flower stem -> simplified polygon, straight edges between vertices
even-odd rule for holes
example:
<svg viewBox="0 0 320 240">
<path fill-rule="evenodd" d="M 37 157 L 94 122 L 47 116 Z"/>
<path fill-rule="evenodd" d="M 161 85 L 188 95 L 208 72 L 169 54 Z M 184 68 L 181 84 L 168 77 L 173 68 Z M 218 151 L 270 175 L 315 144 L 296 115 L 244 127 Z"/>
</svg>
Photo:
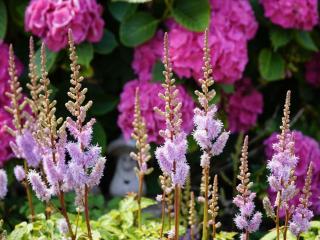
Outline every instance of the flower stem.
<svg viewBox="0 0 320 240">
<path fill-rule="evenodd" d="M 86 223 L 87 227 L 88 236 L 89 240 L 92 240 L 92 236 L 90 222 L 89 212 L 88 203 L 88 187 L 86 184 L 85 186 L 84 203 L 84 207 Z"/>
<path fill-rule="evenodd" d="M 212 239 L 214 240 L 216 236 L 216 223 L 214 222 L 212 226 Z"/>
<path fill-rule="evenodd" d="M 279 224 L 280 226 L 279 221 L 280 207 L 280 203 L 277 207 L 276 212 L 276 239 L 279 240 L 280 240 L 280 228 Z"/>
<path fill-rule="evenodd" d="M 180 223 L 179 221 L 180 205 L 180 188 L 177 183 L 175 186 L 175 197 L 174 202 L 175 200 L 174 204 L 175 210 L 175 238 L 173 239 L 178 240 L 179 238 L 179 227 Z"/>
<path fill-rule="evenodd" d="M 283 238 L 285 240 L 287 239 L 287 236 L 288 224 L 290 216 L 289 217 L 289 212 L 290 211 L 286 210 L 285 221 L 284 227 Z"/>
<path fill-rule="evenodd" d="M 204 200 L 204 206 L 203 211 L 204 209 L 203 216 L 203 225 L 202 236 L 202 240 L 208 240 L 208 200 L 209 182 L 209 168 L 207 165 L 204 170 L 205 185 Z"/>
<path fill-rule="evenodd" d="M 141 231 L 141 220 L 142 222 L 141 213 L 141 201 L 143 186 L 143 181 L 144 175 L 141 171 L 139 174 L 139 186 L 137 202 L 138 202 L 138 227 Z"/>
<path fill-rule="evenodd" d="M 165 191 L 163 191 L 162 198 L 161 203 L 162 201 L 162 213 L 161 224 L 160 235 L 160 239 L 162 239 L 163 235 L 164 224 L 165 218 Z"/>
<path fill-rule="evenodd" d="M 67 213 L 65 204 L 64 193 L 63 191 L 60 191 L 59 198 L 60 203 L 61 207 L 61 212 L 65 219 L 67 223 L 68 229 L 72 240 L 75 240 L 76 239 L 73 233 L 71 224 Z"/>
<path fill-rule="evenodd" d="M 250 231 L 246 230 L 245 235 L 245 240 L 249 240 L 249 232 Z"/>
<path fill-rule="evenodd" d="M 35 219 L 35 213 L 33 204 L 32 199 L 32 197 L 29 185 L 27 181 L 26 180 L 25 184 L 24 184 L 27 196 L 28 203 L 31 214 L 31 221 L 33 222 Z M 28 173 L 28 166 L 26 160 L 24 160 L 24 167 L 25 173 Z"/>
</svg>

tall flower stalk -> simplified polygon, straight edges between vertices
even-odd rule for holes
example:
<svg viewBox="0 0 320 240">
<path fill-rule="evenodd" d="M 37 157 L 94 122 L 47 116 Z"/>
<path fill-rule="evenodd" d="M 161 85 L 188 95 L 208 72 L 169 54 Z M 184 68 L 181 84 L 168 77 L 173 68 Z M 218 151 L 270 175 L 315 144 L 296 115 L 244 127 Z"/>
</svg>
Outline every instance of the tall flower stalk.
<svg viewBox="0 0 320 240">
<path fill-rule="evenodd" d="M 16 73 L 16 69 L 14 57 L 14 53 L 12 45 L 10 45 L 9 52 L 9 68 L 8 70 L 10 78 L 9 82 L 10 86 L 10 91 L 5 94 L 10 98 L 11 102 L 10 106 L 6 106 L 5 108 L 13 117 L 13 122 L 14 130 L 7 126 L 7 131 L 15 137 L 21 136 L 23 134 L 25 117 L 23 113 L 27 102 L 23 98 L 22 92 L 22 88 L 19 81 Z M 35 217 L 35 213 L 33 204 L 32 199 L 32 195 L 30 189 L 29 183 L 25 180 L 23 185 L 24 185 L 28 201 L 28 203 L 31 215 L 31 220 L 33 221 Z M 28 163 L 25 157 L 23 161 L 24 171 L 27 173 L 29 169 Z"/>
<path fill-rule="evenodd" d="M 199 79 L 201 86 L 201 91 L 195 91 L 195 94 L 198 96 L 199 108 L 195 108 L 194 113 L 194 119 L 195 131 L 193 132 L 193 136 L 202 150 L 201 162 L 200 164 L 202 168 L 201 196 L 199 199 L 204 203 L 203 212 L 203 219 L 202 240 L 208 240 L 209 236 L 208 230 L 209 226 L 208 224 L 209 218 L 208 209 L 209 211 L 209 202 L 210 162 L 212 157 L 221 154 L 229 137 L 229 132 L 222 131 L 223 127 L 223 123 L 218 119 L 215 118 L 217 110 L 216 105 L 210 103 L 216 95 L 215 91 L 209 89 L 214 83 L 212 76 L 212 71 L 210 55 L 210 50 L 208 42 L 208 31 L 205 31 L 204 42 L 204 49 L 203 47 L 204 54 L 203 58 L 204 64 L 202 68 L 203 72 L 203 79 Z"/>
<path fill-rule="evenodd" d="M 249 240 L 249 234 L 258 230 L 262 220 L 262 214 L 259 212 L 255 212 L 255 205 L 253 201 L 256 195 L 254 192 L 251 192 L 250 187 L 252 186 L 252 182 L 250 182 L 250 174 L 248 166 L 248 137 L 246 136 L 243 144 L 242 151 L 242 155 L 240 161 L 240 168 L 239 166 L 240 172 L 237 178 L 241 181 L 237 187 L 238 195 L 234 198 L 233 203 L 239 208 L 240 212 L 234 219 L 236 224 L 237 228 L 243 231 L 241 238 L 243 240 Z"/>
<path fill-rule="evenodd" d="M 208 224 L 212 226 L 212 239 L 215 239 L 216 237 L 217 227 L 218 229 L 221 225 L 221 224 L 219 221 L 218 223 L 216 218 L 217 218 L 219 210 L 218 202 L 219 198 L 218 187 L 218 176 L 216 175 L 215 174 L 214 178 L 211 195 L 211 199 L 209 201 L 209 213 L 211 216 L 211 218 Z"/>
<path fill-rule="evenodd" d="M 292 233 L 297 237 L 297 240 L 301 239 L 300 238 L 301 233 L 308 231 L 308 230 L 310 226 L 310 221 L 313 216 L 313 213 L 309 208 L 311 204 L 309 200 L 312 194 L 311 192 L 312 174 L 313 166 L 312 168 L 312 163 L 310 163 L 308 169 L 306 178 L 301 197 L 299 199 L 300 204 L 296 207 L 292 216 L 292 219 L 289 224 L 289 228 Z"/>
<path fill-rule="evenodd" d="M 176 82 L 172 77 L 172 69 L 169 54 L 169 46 L 167 33 L 165 33 L 164 40 L 164 53 L 163 62 L 165 70 L 164 72 L 165 82 L 163 86 L 165 92 L 158 95 L 165 101 L 165 107 L 164 111 L 157 108 L 154 110 L 166 119 L 166 129 L 160 131 L 160 135 L 164 138 L 164 144 L 156 149 L 156 157 L 162 171 L 170 177 L 174 188 L 174 208 L 175 216 L 174 239 L 178 240 L 179 236 L 179 231 L 180 195 L 181 187 L 184 186 L 189 171 L 189 167 L 186 161 L 187 144 L 186 135 L 181 129 L 181 103 L 176 96 L 180 93 L 174 84 Z"/>
<path fill-rule="evenodd" d="M 275 220 L 277 236 L 277 240 L 281 239 L 280 238 L 280 211 L 284 209 L 285 215 L 285 221 L 283 231 L 283 235 L 284 239 L 286 239 L 289 220 L 291 218 L 294 208 L 293 206 L 290 206 L 289 201 L 297 194 L 297 190 L 295 184 L 295 178 L 294 173 L 298 160 L 294 152 L 294 136 L 290 129 L 290 101 L 291 93 L 292 92 L 288 91 L 286 97 L 283 113 L 282 121 L 281 132 L 277 137 L 278 138 L 278 142 L 272 146 L 275 152 L 270 161 L 268 161 L 267 167 L 270 171 L 270 176 L 268 177 L 268 181 L 272 191 L 277 192 L 277 197 L 274 205 L 275 209 Z M 270 202 L 268 199 L 266 202 Z"/>
<path fill-rule="evenodd" d="M 75 119 L 69 118 L 66 119 L 66 126 L 72 136 L 77 142 L 67 142 L 66 147 L 67 151 L 71 159 L 67 165 L 67 179 L 68 187 L 75 190 L 76 194 L 76 204 L 80 209 L 84 211 L 87 229 L 88 238 L 92 240 L 92 234 L 90 222 L 88 200 L 88 195 L 91 188 L 98 185 L 103 174 L 106 159 L 101 156 L 101 148 L 91 144 L 92 134 L 93 130 L 92 127 L 96 119 L 92 119 L 85 123 L 87 114 L 87 112 L 92 105 L 92 101 L 85 102 L 85 95 L 87 92 L 87 88 L 82 88 L 82 82 L 84 79 L 80 74 L 80 66 L 77 62 L 78 58 L 76 54 L 76 50 L 71 30 L 70 29 L 68 34 L 69 42 L 71 75 L 71 86 L 69 89 L 68 95 L 70 99 L 65 105 L 68 110 Z"/>
<path fill-rule="evenodd" d="M 132 159 L 136 160 L 138 165 L 138 169 L 136 169 L 136 173 L 138 177 L 139 183 L 138 194 L 137 198 L 138 206 L 138 228 L 141 229 L 141 199 L 142 195 L 143 187 L 144 176 L 151 173 L 153 169 L 152 168 L 148 169 L 147 166 L 147 162 L 150 160 L 151 156 L 149 152 L 150 150 L 150 146 L 148 143 L 148 139 L 145 121 L 141 114 L 140 101 L 139 88 L 137 88 L 135 95 L 135 108 L 134 113 L 133 130 L 132 137 L 136 142 L 136 146 L 137 152 L 131 152 L 130 155 Z"/>
</svg>

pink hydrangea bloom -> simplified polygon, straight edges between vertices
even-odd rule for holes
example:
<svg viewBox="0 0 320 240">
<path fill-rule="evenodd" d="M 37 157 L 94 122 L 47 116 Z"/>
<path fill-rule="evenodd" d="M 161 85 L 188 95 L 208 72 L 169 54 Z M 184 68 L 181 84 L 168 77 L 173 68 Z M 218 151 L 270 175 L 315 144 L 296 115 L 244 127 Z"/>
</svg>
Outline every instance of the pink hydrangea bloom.
<svg viewBox="0 0 320 240">
<path fill-rule="evenodd" d="M 159 130 L 165 129 L 165 120 L 160 116 L 154 112 L 154 107 L 158 107 L 163 110 L 165 104 L 163 100 L 158 97 L 158 93 L 164 91 L 160 83 L 139 82 L 138 80 L 134 80 L 129 82 L 125 85 L 122 94 L 121 92 L 120 102 L 118 106 L 118 109 L 120 113 L 118 120 L 118 126 L 121 128 L 122 132 L 126 138 L 130 138 L 133 129 L 132 125 L 134 112 L 134 106 L 135 90 L 138 86 L 140 90 L 141 108 L 142 116 L 144 117 L 146 122 L 148 135 L 148 140 L 151 142 L 161 143 L 163 141 L 159 134 Z M 193 117 L 193 109 L 195 105 L 193 100 L 187 93 L 185 89 L 181 86 L 176 86 L 179 90 L 179 97 L 182 101 L 182 128 L 186 133 L 190 133 L 193 127 L 192 119 Z"/>
<path fill-rule="evenodd" d="M 320 87 L 320 53 L 318 53 L 314 55 L 314 56 L 310 61 L 306 63 L 306 73 L 305 77 L 307 82 L 311 85 L 315 87 Z"/>
<path fill-rule="evenodd" d="M 263 98 L 262 94 L 255 89 L 254 88 L 251 83 L 251 79 L 246 78 L 236 83 L 235 90 L 233 94 L 229 96 L 229 102 L 226 110 L 228 115 L 229 129 L 233 132 L 238 132 L 242 131 L 244 132 L 248 131 L 251 127 L 255 125 L 257 120 L 258 115 L 262 113 L 263 109 Z"/>
<path fill-rule="evenodd" d="M 269 18 L 273 23 L 281 26 L 284 28 L 293 28 L 305 30 L 311 30 L 318 22 L 318 11 L 317 0 L 260 0 L 263 6 L 265 11 L 265 16 Z"/>
<path fill-rule="evenodd" d="M 296 186 L 301 190 L 303 188 L 308 166 L 311 161 L 314 167 L 312 183 L 311 190 L 313 194 L 310 199 L 310 201 L 312 204 L 311 209 L 316 213 L 320 213 L 320 205 L 319 201 L 320 193 L 319 187 L 320 181 L 320 146 L 315 140 L 308 136 L 304 135 L 298 131 L 293 131 L 293 134 L 295 142 L 295 154 L 299 160 L 296 167 L 295 174 L 297 177 Z M 277 134 L 273 133 L 269 138 L 264 141 L 265 149 L 265 154 L 269 160 L 274 153 L 273 147 L 272 149 L 273 144 L 277 142 Z M 272 191 L 269 191 L 270 199 L 273 200 L 276 198 L 276 193 Z M 298 205 L 299 201 L 299 195 L 297 195 L 292 202 Z"/>
<path fill-rule="evenodd" d="M 32 0 L 26 10 L 25 17 L 25 27 L 26 31 L 30 31 L 37 36 L 43 39 L 50 50 L 58 51 L 66 46 L 68 41 L 68 28 L 72 30 L 75 43 L 80 43 L 86 40 L 90 42 L 97 42 L 102 39 L 104 25 L 104 21 L 102 18 L 102 6 L 94 0 Z"/>
<path fill-rule="evenodd" d="M 217 0 L 212 0 L 211 23 L 209 27 L 209 46 L 212 50 L 211 55 L 212 63 L 214 70 L 213 74 L 214 78 L 217 82 L 232 83 L 241 78 L 243 72 L 248 60 L 247 51 L 247 41 L 255 35 L 257 28 L 257 23 L 250 5 L 247 0 L 240 1 L 232 0 L 225 1 Z M 166 23 L 170 37 L 170 53 L 172 60 L 173 71 L 180 77 L 192 77 L 198 80 L 201 75 L 203 39 L 203 34 L 189 31 L 172 20 L 170 20 Z M 151 70 L 156 61 L 161 58 L 162 48 L 162 38 L 163 34 L 160 30 L 153 39 L 135 49 L 134 60 L 132 64 L 133 68 L 141 80 L 148 80 L 151 78 Z M 143 58 L 139 56 L 148 56 Z"/>
</svg>

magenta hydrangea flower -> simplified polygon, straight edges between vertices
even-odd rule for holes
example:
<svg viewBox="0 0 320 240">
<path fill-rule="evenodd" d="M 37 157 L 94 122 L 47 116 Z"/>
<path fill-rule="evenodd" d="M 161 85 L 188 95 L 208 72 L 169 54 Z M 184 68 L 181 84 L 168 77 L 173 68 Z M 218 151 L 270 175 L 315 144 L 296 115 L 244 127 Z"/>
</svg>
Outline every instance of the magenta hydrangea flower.
<svg viewBox="0 0 320 240">
<path fill-rule="evenodd" d="M 299 160 L 295 169 L 295 175 L 297 176 L 296 185 L 298 189 L 302 190 L 305 180 L 309 163 L 312 162 L 314 171 L 313 170 L 313 175 L 311 188 L 312 194 L 310 201 L 312 204 L 311 209 L 316 213 L 320 213 L 320 205 L 319 201 L 320 193 L 319 187 L 320 181 L 319 177 L 320 167 L 320 148 L 318 142 L 308 136 L 302 134 L 304 133 L 297 131 L 293 131 L 293 133 L 295 144 L 294 151 L 295 149 L 295 154 L 299 159 Z M 265 154 L 269 160 L 274 153 L 274 149 L 272 147 L 277 141 L 277 134 L 273 133 L 269 138 L 264 141 L 265 149 Z M 269 195 L 271 200 L 275 200 L 277 194 L 269 189 Z M 293 198 L 291 202 L 297 205 L 299 202 L 299 194 Z"/>
<path fill-rule="evenodd" d="M 312 30 L 313 27 L 318 24 L 318 7 L 317 0 L 261 0 L 265 12 L 265 16 L 269 18 L 273 23 L 279 25 L 284 28 L 292 28 L 306 30 Z"/>
<path fill-rule="evenodd" d="M 75 43 L 80 43 L 86 40 L 90 42 L 96 42 L 100 41 L 103 35 L 104 21 L 102 17 L 102 6 L 94 0 L 32 0 L 26 10 L 25 15 L 25 27 L 26 31 L 30 31 L 37 36 L 43 39 L 50 50 L 58 51 L 66 46 L 68 42 L 68 29 L 72 30 Z"/>
<path fill-rule="evenodd" d="M 211 54 L 212 63 L 214 70 L 213 74 L 214 78 L 217 82 L 232 83 L 241 78 L 248 59 L 247 52 L 247 41 L 255 35 L 257 28 L 257 23 L 248 0 L 239 1 L 233 0 L 224 1 L 216 0 L 212 0 L 211 23 L 209 29 L 209 47 L 212 49 Z M 170 52 L 174 72 L 180 77 L 192 77 L 198 80 L 201 76 L 203 38 L 203 34 L 189 31 L 172 20 L 168 20 L 166 24 L 170 35 Z M 163 32 L 159 31 L 153 39 L 135 49 L 134 58 L 132 66 L 139 78 L 144 81 L 150 79 L 153 66 L 157 60 L 161 59 L 161 47 Z M 146 58 L 140 56 L 148 56 Z"/>
<path fill-rule="evenodd" d="M 5 171 L 6 170 L 0 169 L 0 201 L 2 198 L 3 200 L 6 195 L 8 191 L 7 186 L 8 182 L 7 175 Z"/>
<path fill-rule="evenodd" d="M 139 88 L 141 103 L 141 113 L 146 122 L 147 132 L 149 141 L 159 143 L 163 142 L 162 138 L 159 134 L 159 130 L 165 129 L 165 120 L 153 111 L 154 107 L 157 107 L 163 110 L 165 105 L 164 101 L 158 97 L 158 93 L 164 91 L 160 83 L 143 82 L 136 80 L 128 82 L 125 86 L 121 95 L 118 107 L 120 114 L 118 118 L 118 126 L 120 127 L 125 138 L 129 139 L 133 130 L 132 124 L 134 116 L 134 103 L 136 86 Z M 177 86 L 179 93 L 178 98 L 182 101 L 182 106 L 181 110 L 182 114 L 182 128 L 186 133 L 190 133 L 193 127 L 192 121 L 193 115 L 193 109 L 195 105 L 193 100 L 182 86 Z"/>
<path fill-rule="evenodd" d="M 315 87 L 320 87 L 320 53 L 316 53 L 310 61 L 306 63 L 305 68 L 306 66 L 306 72 L 305 77 L 307 82 L 311 85 Z"/>
<path fill-rule="evenodd" d="M 251 83 L 251 79 L 246 78 L 236 83 L 235 88 L 235 92 L 229 96 L 229 99 L 226 111 L 228 116 L 229 129 L 233 132 L 247 132 L 250 128 L 256 124 L 258 115 L 262 113 L 263 109 L 263 95 L 254 88 Z"/>
</svg>

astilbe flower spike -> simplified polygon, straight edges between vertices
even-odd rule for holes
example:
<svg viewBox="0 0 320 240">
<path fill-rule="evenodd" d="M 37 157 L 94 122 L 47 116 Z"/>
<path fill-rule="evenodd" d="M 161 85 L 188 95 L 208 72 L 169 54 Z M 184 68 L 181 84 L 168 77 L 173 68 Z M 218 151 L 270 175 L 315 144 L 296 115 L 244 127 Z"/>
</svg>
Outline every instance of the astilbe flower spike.
<svg viewBox="0 0 320 240">
<path fill-rule="evenodd" d="M 259 211 L 255 212 L 255 205 L 253 201 L 256 195 L 254 192 L 251 192 L 250 187 L 252 186 L 252 182 L 250 182 L 250 174 L 248 166 L 248 136 L 246 136 L 243 144 L 242 151 L 242 155 L 240 161 L 240 168 L 239 166 L 240 172 L 237 178 L 241 181 L 237 187 L 238 195 L 233 199 L 233 203 L 240 209 L 240 213 L 235 216 L 234 221 L 238 229 L 243 231 L 241 238 L 243 240 L 249 240 L 249 234 L 258 230 L 262 220 L 262 215 Z"/>
<path fill-rule="evenodd" d="M 172 69 L 169 54 L 168 45 L 169 47 L 167 32 L 164 37 L 164 51 L 163 62 L 165 70 L 164 72 L 165 82 L 163 86 L 165 90 L 164 94 L 160 93 L 159 95 L 165 102 L 165 107 L 164 111 L 157 108 L 154 110 L 166 119 L 166 129 L 159 132 L 164 139 L 164 144 L 156 149 L 156 157 L 162 171 L 170 176 L 175 190 L 175 222 L 174 239 L 177 240 L 179 236 L 180 191 L 181 187 L 184 186 L 189 170 L 189 166 L 186 160 L 187 145 L 186 134 L 181 129 L 181 102 L 179 102 L 177 96 L 179 92 L 174 85 L 175 81 L 172 77 Z"/>
<path fill-rule="evenodd" d="M 5 198 L 6 195 L 8 190 L 7 187 L 8 182 L 7 175 L 5 171 L 6 170 L 0 169 L 0 200 Z"/>
<path fill-rule="evenodd" d="M 6 92 L 6 96 L 10 99 L 10 106 L 6 106 L 5 109 L 11 114 L 13 118 L 12 122 L 13 124 L 13 128 L 6 126 L 7 132 L 16 138 L 15 142 L 11 140 L 10 145 L 16 157 L 24 159 L 24 171 L 28 173 L 29 165 L 35 167 L 38 165 L 40 160 L 38 156 L 34 155 L 33 149 L 28 148 L 28 142 L 24 141 L 25 139 L 25 133 L 28 133 L 26 120 L 28 112 L 24 111 L 27 103 L 23 97 L 22 92 L 22 88 L 18 80 L 15 62 L 14 53 L 12 45 L 10 45 L 9 50 L 9 66 L 8 71 L 10 78 L 9 82 L 10 86 L 10 92 Z M 33 220 L 35 215 L 32 200 L 29 184 L 27 182 L 25 185 L 25 189 L 28 201 L 28 203 L 31 215 L 31 220 Z"/>
<path fill-rule="evenodd" d="M 141 200 L 143 187 L 143 183 L 144 175 L 151 173 L 153 169 L 152 168 L 148 169 L 147 166 L 147 162 L 150 160 L 151 156 L 149 152 L 150 150 L 150 146 L 148 143 L 148 138 L 145 121 L 141 114 L 140 101 L 139 89 L 137 87 L 135 97 L 135 108 L 134 113 L 133 130 L 132 137 L 136 142 L 136 146 L 137 152 L 131 152 L 130 154 L 131 158 L 137 161 L 139 167 L 136 171 L 139 181 L 139 187 L 137 199 L 138 205 L 138 226 L 141 230 Z"/>
<path fill-rule="evenodd" d="M 312 192 L 311 193 L 312 173 L 312 163 L 310 163 L 308 169 L 304 187 L 302 191 L 302 195 L 299 199 L 300 203 L 299 204 L 295 209 L 293 214 L 292 219 L 289 224 L 289 228 L 292 233 L 299 239 L 301 233 L 308 231 L 308 230 L 310 226 L 310 221 L 313 216 L 313 213 L 309 208 L 311 204 L 309 200 L 311 196 Z"/>
<path fill-rule="evenodd" d="M 26 177 L 26 174 L 24 168 L 20 165 L 16 165 L 14 168 L 14 174 L 17 180 L 20 182 L 24 181 Z"/>
<path fill-rule="evenodd" d="M 210 191 L 209 186 L 210 176 L 209 178 L 210 166 L 210 161 L 212 157 L 221 154 L 229 136 L 229 132 L 222 131 L 223 127 L 223 123 L 218 119 L 214 119 L 217 111 L 217 106 L 210 104 L 215 95 L 215 90 L 208 90 L 214 83 L 212 76 L 212 70 L 210 56 L 210 49 L 208 43 L 208 32 L 206 29 L 204 40 L 204 46 L 203 50 L 204 54 L 203 59 L 204 63 L 203 70 L 203 79 L 198 80 L 201 84 L 201 92 L 197 90 L 195 93 L 198 96 L 199 108 L 195 108 L 194 113 L 194 121 L 195 129 L 193 133 L 193 136 L 202 150 L 201 160 L 200 164 L 202 168 L 201 196 L 200 199 L 203 200 L 204 206 L 202 238 L 202 240 L 208 240 L 208 209 L 209 193 Z"/>
<path fill-rule="evenodd" d="M 280 211 L 284 209 L 285 213 L 284 237 L 286 237 L 288 222 L 292 213 L 293 209 L 289 204 L 289 202 L 297 193 L 295 182 L 296 178 L 294 175 L 294 171 L 297 165 L 298 159 L 295 155 L 294 150 L 294 136 L 292 132 L 290 132 L 290 98 L 292 92 L 288 91 L 286 97 L 283 113 L 281 130 L 281 134 L 278 135 L 278 142 L 273 145 L 274 153 L 271 160 L 268 162 L 267 167 L 270 171 L 270 174 L 268 178 L 268 181 L 272 191 L 277 192 L 277 197 L 274 205 L 276 209 L 275 214 L 276 217 L 275 220 L 277 232 L 277 239 L 281 238 L 280 237 L 280 226 L 279 219 Z"/>
<path fill-rule="evenodd" d="M 101 154 L 101 148 L 91 144 L 92 135 L 93 131 L 92 127 L 96 119 L 92 119 L 85 123 L 87 112 L 92 105 L 92 100 L 84 104 L 87 88 L 82 88 L 82 82 L 84 78 L 79 74 L 80 66 L 77 62 L 78 58 L 76 54 L 76 49 L 71 30 L 69 30 L 69 42 L 71 75 L 71 86 L 68 93 L 70 100 L 66 103 L 66 107 L 75 120 L 68 117 L 66 121 L 66 126 L 76 142 L 67 142 L 66 147 L 67 151 L 71 159 L 68 163 L 67 170 L 67 179 L 69 186 L 76 190 L 77 196 L 76 198 L 79 208 L 83 208 L 85 216 L 89 240 L 92 236 L 90 224 L 88 204 L 88 194 L 91 188 L 99 184 L 101 177 L 102 177 L 106 160 Z"/>
<path fill-rule="evenodd" d="M 217 227 L 218 229 L 221 225 L 221 223 L 219 222 L 217 222 L 216 217 L 217 219 L 219 209 L 218 202 L 219 198 L 218 187 L 218 176 L 216 175 L 215 174 L 214 179 L 211 194 L 211 198 L 208 203 L 209 203 L 209 209 L 208 211 L 211 216 L 211 218 L 208 223 L 212 226 L 212 239 L 215 239 L 216 235 Z"/>
<path fill-rule="evenodd" d="M 194 192 L 190 192 L 189 212 L 188 221 L 188 222 L 190 229 L 191 240 L 194 240 L 195 238 L 195 232 L 196 220 L 195 201 Z"/>
</svg>

